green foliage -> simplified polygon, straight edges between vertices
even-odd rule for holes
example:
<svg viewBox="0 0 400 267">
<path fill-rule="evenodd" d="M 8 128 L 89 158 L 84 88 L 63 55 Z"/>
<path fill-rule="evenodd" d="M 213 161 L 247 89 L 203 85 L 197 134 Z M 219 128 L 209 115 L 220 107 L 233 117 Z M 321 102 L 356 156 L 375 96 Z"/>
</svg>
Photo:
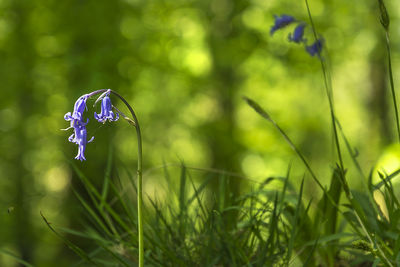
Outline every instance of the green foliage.
<svg viewBox="0 0 400 267">
<path fill-rule="evenodd" d="M 400 261 L 399 196 L 397 190 L 400 161 L 392 156 L 381 164 L 379 157 L 400 132 L 395 85 L 400 81 L 396 75 L 399 38 L 395 30 L 400 13 L 395 1 L 380 0 L 358 4 L 345 0 L 312 1 L 308 2 L 288 0 L 278 1 L 243 0 L 149 1 L 124 0 L 112 1 L 6 1 L 0 1 L 0 40 L 2 95 L 0 102 L 0 171 L 2 175 L 0 201 L 0 266 L 136 266 L 138 262 L 136 191 L 135 176 L 129 173 L 136 157 L 131 129 L 125 126 L 88 128 L 88 134 L 97 136 L 87 149 L 86 163 L 67 162 L 76 153 L 66 140 L 68 135 L 58 130 L 68 125 L 61 117 L 72 108 L 74 99 L 91 89 L 110 87 L 126 95 L 137 111 L 143 130 L 145 189 L 145 266 L 334 266 L 397 265 Z M 320 33 L 325 37 L 324 62 L 309 58 L 302 47 L 287 44 L 286 39 L 292 28 L 283 29 L 280 37 L 271 38 L 268 32 L 274 15 L 290 13 L 300 20 L 311 22 L 310 35 Z M 156 171 L 161 164 L 164 176 Z"/>
<path fill-rule="evenodd" d="M 147 266 L 283 266 L 300 264 L 310 266 L 333 266 L 346 262 L 355 264 L 363 262 L 394 263 L 398 260 L 400 249 L 398 238 L 400 231 L 398 224 L 400 217 L 398 210 L 399 205 L 391 184 L 386 177 L 382 194 L 383 203 L 375 198 L 370 202 L 368 194 L 353 191 L 354 201 L 344 207 L 339 206 L 342 187 L 337 168 L 333 171 L 330 187 L 317 203 L 313 215 L 311 199 L 304 206 L 304 179 L 297 190 L 290 181 L 290 168 L 286 177 L 271 177 L 255 186 L 252 190 L 235 199 L 230 206 L 223 205 L 227 201 L 224 187 L 216 194 L 209 191 L 212 179 L 220 179 L 224 180 L 224 176 L 215 176 L 210 170 L 193 180 L 192 171 L 182 164 L 178 187 L 169 187 L 162 201 L 148 197 L 145 208 L 145 261 Z M 84 252 L 63 238 L 67 245 L 83 257 L 83 266 L 131 266 L 137 264 L 137 210 L 126 208 L 133 205 L 132 200 L 126 193 L 136 193 L 134 183 L 116 186 L 117 179 L 110 179 L 107 174 L 104 179 L 110 187 L 109 202 L 101 197 L 101 189 L 96 189 L 84 175 L 77 170 L 81 181 L 90 197 L 90 203 L 77 194 L 87 212 L 90 224 L 85 232 L 79 232 L 63 228 L 56 230 L 47 224 L 58 235 L 62 232 L 91 240 L 97 245 L 93 250 Z M 231 211 L 237 211 L 237 217 L 233 223 L 227 220 Z M 173 176 L 165 165 L 164 176 L 167 181 Z M 281 189 L 277 190 L 270 186 L 275 183 Z M 383 212 L 379 206 L 387 207 L 387 211 Z M 328 199 L 328 194 L 333 198 L 334 204 Z"/>
</svg>

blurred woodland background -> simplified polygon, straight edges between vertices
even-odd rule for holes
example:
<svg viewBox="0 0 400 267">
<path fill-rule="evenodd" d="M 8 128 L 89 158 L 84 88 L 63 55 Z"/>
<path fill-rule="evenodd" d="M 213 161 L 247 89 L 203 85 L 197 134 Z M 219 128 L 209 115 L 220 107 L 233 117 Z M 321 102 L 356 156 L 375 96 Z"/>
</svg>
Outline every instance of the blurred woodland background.
<svg viewBox="0 0 400 267">
<path fill-rule="evenodd" d="M 291 163 L 294 179 L 300 180 L 306 172 L 303 166 L 276 130 L 247 106 L 241 97 L 245 95 L 258 101 L 283 128 L 303 152 L 321 176 L 330 176 L 334 155 L 329 113 L 319 61 L 307 54 L 301 46 L 286 42 L 288 33 L 293 30 L 291 26 L 270 36 L 269 31 L 273 23 L 273 15 L 289 14 L 308 22 L 307 11 L 303 1 L 283 0 L 174 0 L 125 0 L 111 1 L 77 0 L 64 1 L 46 0 L 27 1 L 17 0 L 0 0 L 0 78 L 1 84 L 0 115 L 0 266 L 18 266 L 8 251 L 37 266 L 70 266 L 79 258 L 48 229 L 40 216 L 40 210 L 52 224 L 82 230 L 86 222 L 83 210 L 71 190 L 80 186 L 70 164 L 72 160 L 95 183 L 101 184 L 108 156 L 113 151 L 113 174 L 122 169 L 136 170 L 136 136 L 130 126 L 122 120 L 105 125 L 93 124 L 88 126 L 88 136 L 95 136 L 94 142 L 87 145 L 85 162 L 74 161 L 78 148 L 66 140 L 71 133 L 59 130 L 70 125 L 62 118 L 66 112 L 72 111 L 75 100 L 83 94 L 102 88 L 111 88 L 126 97 L 137 113 L 142 128 L 144 161 L 144 188 L 147 195 L 163 199 L 159 182 L 164 164 L 178 172 L 182 162 L 191 167 L 219 169 L 240 174 L 250 179 L 231 179 L 228 185 L 232 194 L 236 195 L 250 187 L 253 181 L 260 181 L 271 175 L 284 175 Z M 352 146 L 359 151 L 359 159 L 366 174 L 378 163 L 387 166 L 387 172 L 400 166 L 400 150 L 393 144 L 395 127 L 387 80 L 385 38 L 379 19 L 378 1 L 310 0 L 310 6 L 316 27 L 325 40 L 338 118 Z M 385 1 L 390 14 L 395 85 L 400 86 L 399 22 L 400 6 L 394 1 Z M 314 183 L 308 178 L 305 190 L 309 197 L 318 193 Z M 351 186 L 357 186 L 361 182 L 349 173 Z M 79 240 L 81 247 L 90 247 L 92 242 Z M 123 107 L 114 97 L 114 106 Z M 92 110 L 94 101 L 90 100 L 87 106 Z M 311 38 L 311 27 L 306 34 Z"/>
</svg>

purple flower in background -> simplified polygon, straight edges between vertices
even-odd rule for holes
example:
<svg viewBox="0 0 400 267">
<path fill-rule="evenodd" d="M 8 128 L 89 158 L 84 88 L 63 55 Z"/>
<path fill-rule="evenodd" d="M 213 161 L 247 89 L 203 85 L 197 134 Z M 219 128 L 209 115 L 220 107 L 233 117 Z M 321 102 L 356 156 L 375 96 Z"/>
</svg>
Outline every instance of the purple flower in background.
<svg viewBox="0 0 400 267">
<path fill-rule="evenodd" d="M 312 56 L 314 56 L 316 53 L 319 57 L 321 51 L 322 51 L 323 44 L 323 40 L 320 38 L 319 38 L 311 45 L 310 46 L 306 46 L 306 51 Z"/>
<path fill-rule="evenodd" d="M 272 36 L 275 31 L 285 27 L 286 26 L 295 21 L 295 18 L 291 16 L 287 15 L 282 15 L 279 17 L 275 15 L 274 14 L 275 20 L 275 24 L 271 27 L 270 32 L 270 33 Z"/>
<path fill-rule="evenodd" d="M 77 125 L 79 125 L 84 124 L 83 119 L 83 113 L 86 108 L 87 110 L 86 103 L 86 102 L 89 96 L 87 93 L 79 98 L 78 99 L 75 103 L 73 113 L 69 112 L 64 115 L 64 119 L 71 122 L 71 124 L 69 128 L 66 129 L 68 129 Z M 86 124 L 88 122 L 87 120 Z"/>
<path fill-rule="evenodd" d="M 94 137 L 92 137 L 88 142 L 87 140 L 87 136 L 86 123 L 81 125 L 76 125 L 74 128 L 74 132 L 68 139 L 69 141 L 78 145 L 78 155 L 74 158 L 81 161 L 86 160 L 86 159 L 84 155 L 86 144 L 93 141 Z"/>
<path fill-rule="evenodd" d="M 102 113 L 98 114 L 95 112 L 94 111 L 94 116 L 97 121 L 103 123 L 104 123 L 108 120 L 107 119 L 111 122 L 112 121 L 117 121 L 119 118 L 119 114 L 112 111 L 112 106 L 111 101 L 109 96 L 111 92 L 107 92 L 104 96 L 102 100 L 101 107 L 101 112 Z"/>
<path fill-rule="evenodd" d="M 324 43 L 324 39 L 320 36 L 315 42 L 310 45 L 307 44 L 307 40 L 308 39 L 304 38 L 305 32 L 305 28 L 308 26 L 305 22 L 297 20 L 292 16 L 288 15 L 284 15 L 278 16 L 274 15 L 275 19 L 275 24 L 271 28 L 270 33 L 272 36 L 274 32 L 296 21 L 297 25 L 294 29 L 293 32 L 289 33 L 288 38 L 289 42 L 300 43 L 304 43 L 306 52 L 312 56 L 317 55 L 322 60 L 321 54 L 323 47 Z"/>
<path fill-rule="evenodd" d="M 300 23 L 295 29 L 292 36 L 292 34 L 289 34 L 289 41 L 296 42 L 294 43 L 306 42 L 306 41 L 303 37 L 304 33 L 304 29 L 306 25 L 305 23 Z"/>
</svg>

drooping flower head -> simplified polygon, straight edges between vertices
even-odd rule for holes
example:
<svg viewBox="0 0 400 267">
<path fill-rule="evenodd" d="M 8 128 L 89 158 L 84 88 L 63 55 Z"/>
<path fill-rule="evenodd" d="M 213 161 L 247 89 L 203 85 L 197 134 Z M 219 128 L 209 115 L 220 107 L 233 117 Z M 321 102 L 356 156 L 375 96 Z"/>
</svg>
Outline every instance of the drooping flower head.
<svg viewBox="0 0 400 267">
<path fill-rule="evenodd" d="M 83 161 L 86 160 L 84 153 L 86 148 L 86 144 L 92 142 L 94 138 L 93 136 L 88 142 L 87 137 L 87 131 L 86 126 L 90 120 L 88 118 L 85 123 L 83 119 L 83 113 L 87 108 L 86 103 L 89 97 L 104 92 L 98 99 L 96 103 L 100 100 L 102 100 L 101 109 L 101 114 L 94 113 L 94 116 L 97 121 L 104 123 L 108 120 L 111 121 L 115 121 L 119 119 L 119 115 L 118 112 L 113 112 L 112 109 L 113 107 L 109 96 L 111 92 L 111 88 L 107 90 L 101 89 L 84 95 L 78 98 L 74 105 L 73 113 L 69 112 L 64 115 L 64 119 L 67 121 L 70 121 L 70 127 L 62 130 L 67 130 L 73 128 L 74 132 L 68 139 L 69 141 L 78 145 L 78 153 L 75 159 Z"/>
<path fill-rule="evenodd" d="M 101 123 L 105 123 L 108 119 L 111 123 L 111 121 L 117 121 L 119 118 L 119 114 L 112 111 L 112 104 L 109 95 L 110 95 L 110 91 L 107 91 L 105 95 L 103 96 L 101 106 L 101 112 L 102 113 L 98 114 L 95 112 L 94 111 L 94 116 L 97 121 Z"/>
<path fill-rule="evenodd" d="M 289 41 L 296 42 L 294 43 L 306 42 L 306 39 L 304 39 L 304 31 L 306 24 L 304 23 L 300 23 L 295 29 L 292 36 L 292 34 L 289 34 Z"/>
<path fill-rule="evenodd" d="M 85 122 L 83 119 L 83 112 L 87 109 L 86 102 L 90 95 L 86 94 L 78 98 L 79 99 L 75 103 L 73 113 L 69 112 L 64 115 L 64 119 L 67 121 L 70 121 L 70 127 L 63 130 L 67 130 L 73 127 L 74 133 L 67 139 L 71 142 L 78 144 L 79 148 L 78 149 L 78 155 L 74 158 L 82 161 L 86 160 L 84 154 L 87 142 L 87 133 L 86 126 L 89 121 L 89 119 Z M 91 142 L 94 138 L 93 136 L 89 142 Z"/>
<path fill-rule="evenodd" d="M 86 102 L 89 97 L 89 96 L 87 93 L 79 98 L 78 99 L 75 103 L 73 113 L 69 112 L 64 115 L 64 119 L 71 122 L 70 128 L 73 127 L 75 127 L 75 125 L 79 125 L 84 124 L 83 117 L 83 112 L 87 109 L 86 104 Z M 88 121 L 87 119 L 87 121 L 86 124 Z"/>
<path fill-rule="evenodd" d="M 292 16 L 288 15 L 284 15 L 278 16 L 274 15 L 275 17 L 275 24 L 271 28 L 270 33 L 271 35 L 276 31 L 287 26 L 288 25 L 294 22 L 297 24 L 293 32 L 289 34 L 288 38 L 289 42 L 300 43 L 304 44 L 305 49 L 307 53 L 313 56 L 317 55 L 321 59 L 323 59 L 321 55 L 322 50 L 324 45 L 324 39 L 321 37 L 317 38 L 317 40 L 310 45 L 307 44 L 307 39 L 304 37 L 305 33 L 305 29 L 307 25 L 304 21 L 297 20 Z M 320 35 L 317 33 L 318 37 Z"/>
<path fill-rule="evenodd" d="M 275 24 L 271 27 L 270 31 L 270 35 L 273 35 L 274 32 L 278 30 L 283 28 L 293 22 L 296 21 L 295 18 L 289 15 L 281 15 L 280 17 L 276 15 L 274 15 L 275 19 Z"/>
<path fill-rule="evenodd" d="M 87 139 L 87 135 L 86 124 L 82 124 L 84 125 L 78 125 L 74 128 L 74 132 L 68 139 L 69 141 L 78 145 L 78 155 L 74 158 L 81 161 L 86 160 L 86 159 L 84 155 L 86 144 L 92 142 L 94 138 L 93 136 L 88 142 Z"/>
<path fill-rule="evenodd" d="M 309 46 L 306 46 L 306 51 L 312 56 L 316 55 L 317 54 L 319 56 L 322 50 L 323 46 L 323 40 L 322 38 L 318 38 L 314 43 Z"/>
</svg>

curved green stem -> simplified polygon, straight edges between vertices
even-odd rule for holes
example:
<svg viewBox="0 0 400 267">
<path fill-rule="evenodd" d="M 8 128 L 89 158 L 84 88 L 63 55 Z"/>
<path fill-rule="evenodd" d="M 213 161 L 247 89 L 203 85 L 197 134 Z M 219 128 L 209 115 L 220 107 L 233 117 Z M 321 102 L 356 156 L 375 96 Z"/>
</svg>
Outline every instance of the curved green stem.
<svg viewBox="0 0 400 267">
<path fill-rule="evenodd" d="M 138 214 L 138 227 L 139 263 L 139 267 L 144 267 L 144 250 L 143 227 L 143 205 L 142 194 L 143 190 L 142 183 L 142 141 L 140 128 L 138 120 L 135 113 L 133 109 L 125 99 L 115 91 L 111 90 L 111 92 L 119 98 L 126 105 L 130 112 L 132 116 L 135 126 L 137 136 L 138 152 L 137 175 L 138 178 L 137 183 L 137 192 Z"/>
<path fill-rule="evenodd" d="M 109 89 L 99 89 L 89 94 L 89 97 L 97 94 L 106 92 L 108 90 L 119 98 L 127 107 L 132 115 L 133 121 L 127 121 L 135 127 L 137 136 L 138 152 L 137 177 L 138 177 L 137 184 L 137 192 L 138 214 L 138 235 L 139 257 L 139 267 L 144 267 L 144 250 L 143 227 L 143 209 L 142 190 L 143 192 L 142 183 L 142 141 L 140 128 L 138 120 L 135 113 L 133 109 L 125 99 L 121 95 L 114 91 Z"/>
<path fill-rule="evenodd" d="M 387 29 L 386 31 L 386 45 L 388 56 L 388 64 L 389 78 L 391 91 L 395 114 L 396 124 L 398 137 L 400 143 L 400 129 L 399 116 L 398 112 L 396 95 L 394 85 L 392 70 L 391 55 L 390 42 L 389 33 Z"/>
</svg>

